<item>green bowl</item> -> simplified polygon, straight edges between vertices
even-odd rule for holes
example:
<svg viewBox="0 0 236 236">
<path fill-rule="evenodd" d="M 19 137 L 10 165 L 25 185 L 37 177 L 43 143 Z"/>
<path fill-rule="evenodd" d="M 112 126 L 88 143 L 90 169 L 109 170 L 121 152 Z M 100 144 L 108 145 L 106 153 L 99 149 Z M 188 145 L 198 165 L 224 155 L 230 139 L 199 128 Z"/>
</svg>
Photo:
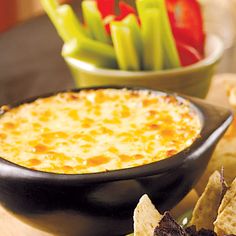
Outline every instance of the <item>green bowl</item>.
<svg viewBox="0 0 236 236">
<path fill-rule="evenodd" d="M 142 87 L 159 90 L 166 90 L 196 97 L 205 98 L 208 92 L 212 78 L 216 70 L 216 67 L 222 57 L 224 49 L 223 44 L 219 37 L 213 35 L 209 35 L 206 40 L 206 45 L 205 50 L 206 56 L 204 59 L 197 63 L 187 67 L 168 70 L 156 71 L 141 71 L 135 72 L 109 69 L 97 68 L 90 64 L 85 63 L 73 58 L 65 57 L 65 60 L 71 71 L 75 81 L 76 87 L 81 88 L 85 87 L 114 85 L 125 86 L 131 86 Z"/>
</svg>

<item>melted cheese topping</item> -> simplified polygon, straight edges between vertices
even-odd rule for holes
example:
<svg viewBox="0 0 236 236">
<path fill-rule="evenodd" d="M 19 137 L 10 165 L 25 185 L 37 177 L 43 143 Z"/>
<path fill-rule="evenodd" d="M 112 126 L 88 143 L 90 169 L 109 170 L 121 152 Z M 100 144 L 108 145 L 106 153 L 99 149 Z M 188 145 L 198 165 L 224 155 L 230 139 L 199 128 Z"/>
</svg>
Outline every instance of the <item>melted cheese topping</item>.
<svg viewBox="0 0 236 236">
<path fill-rule="evenodd" d="M 62 93 L 46 98 L 39 99 L 31 103 L 22 105 L 5 112 L 0 119 L 0 156 L 10 161 L 25 167 L 47 172 L 72 174 L 81 173 L 92 173 L 138 166 L 158 161 L 171 156 L 190 146 L 200 133 L 201 126 L 199 118 L 195 111 L 191 108 L 189 102 L 180 102 L 175 97 L 151 93 L 147 91 L 134 91 L 114 89 L 102 89 L 98 90 L 85 90 L 78 93 L 70 92 Z"/>
</svg>

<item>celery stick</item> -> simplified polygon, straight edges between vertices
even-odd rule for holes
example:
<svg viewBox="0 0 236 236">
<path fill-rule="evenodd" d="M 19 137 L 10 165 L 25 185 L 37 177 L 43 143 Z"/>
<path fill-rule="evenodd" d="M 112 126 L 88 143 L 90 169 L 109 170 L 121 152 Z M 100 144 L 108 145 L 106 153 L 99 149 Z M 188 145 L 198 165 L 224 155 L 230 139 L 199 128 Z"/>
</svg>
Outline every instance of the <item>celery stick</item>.
<svg viewBox="0 0 236 236">
<path fill-rule="evenodd" d="M 84 38 L 80 39 L 74 39 L 68 42 L 63 46 L 62 53 L 63 57 L 71 57 L 94 65 L 98 67 L 113 68 L 117 68 L 117 66 L 116 57 L 114 49 L 111 45 L 109 45 L 96 41 L 89 39 Z"/>
<path fill-rule="evenodd" d="M 71 6 L 66 4 L 65 4 L 63 5 L 62 5 L 57 8 L 57 12 L 59 16 L 59 19 L 61 27 L 64 28 L 68 35 L 68 40 L 70 40 L 75 37 L 77 38 L 85 36 L 88 36 L 88 33 L 87 33 L 85 28 L 81 24 L 79 20 L 75 14 Z"/>
<path fill-rule="evenodd" d="M 98 66 L 112 68 L 117 68 L 116 56 L 113 47 L 109 45 L 89 39 L 86 31 L 80 23 L 72 9 L 69 5 L 65 5 L 59 6 L 55 0 L 41 0 L 42 5 L 52 21 L 62 39 L 64 40 L 65 44 L 63 48 L 62 53 L 64 57 L 72 57 L 85 62 L 94 64 Z"/>
<path fill-rule="evenodd" d="M 158 0 L 137 0 L 136 3 L 137 8 L 139 16 L 142 17 L 143 13 L 146 9 L 155 8 L 159 8 Z"/>
<path fill-rule="evenodd" d="M 180 61 L 179 57 L 174 38 L 172 32 L 169 20 L 165 3 L 165 0 L 138 0 L 136 1 L 137 5 L 137 8 L 142 22 L 142 16 L 144 13 L 145 9 L 156 8 L 160 10 L 162 26 L 162 41 L 164 52 L 164 56 L 163 54 L 164 60 L 164 64 L 166 69 L 175 68 L 180 67 Z"/>
<path fill-rule="evenodd" d="M 137 20 L 136 16 L 133 14 L 129 14 L 128 16 L 124 18 L 122 22 L 127 25 L 130 29 L 132 34 L 132 37 L 134 41 L 134 45 L 136 50 L 138 54 L 139 63 L 141 68 L 142 68 L 143 49 L 143 45 L 141 32 L 140 27 Z"/>
<path fill-rule="evenodd" d="M 161 21 L 160 12 L 157 8 L 153 8 L 151 9 L 147 9 L 143 12 L 141 20 L 142 20 L 142 25 L 143 45 L 144 43 L 143 50 L 143 65 L 145 70 L 159 70 L 163 69 L 163 54 L 161 36 L 162 30 L 161 25 Z"/>
<path fill-rule="evenodd" d="M 138 54 L 135 48 L 134 41 L 133 36 L 132 38 L 132 33 L 129 27 L 127 27 L 124 23 L 120 22 L 112 22 L 111 25 L 111 34 L 113 43 L 115 50 L 118 63 L 119 66 L 121 70 L 140 70 L 140 64 L 138 58 Z"/>
<path fill-rule="evenodd" d="M 75 37 L 79 37 L 86 36 L 86 32 L 82 25 L 80 23 L 72 9 L 70 5 L 64 5 L 60 6 L 57 1 L 53 0 L 41 0 L 41 3 L 46 12 L 54 25 L 58 33 L 65 43 Z"/>
<path fill-rule="evenodd" d="M 65 41 L 65 39 L 67 38 L 66 34 L 67 35 L 64 29 L 60 27 L 59 20 L 58 21 L 59 17 L 57 12 L 57 8 L 59 5 L 57 1 L 58 0 L 41 0 L 41 4 L 45 11 L 48 15 L 48 16 L 54 25 L 57 31 L 61 38 Z"/>
<path fill-rule="evenodd" d="M 105 27 L 102 20 L 102 17 L 97 7 L 97 5 L 95 1 L 83 1 L 82 4 L 82 9 L 84 18 L 87 25 L 93 38 L 96 40 L 106 43 L 110 43 L 110 39 L 107 33 L 106 32 Z"/>
<path fill-rule="evenodd" d="M 164 42 L 164 49 L 166 54 L 165 61 L 165 68 L 169 69 L 170 68 L 177 68 L 181 66 L 180 60 L 177 49 L 172 31 L 169 20 L 166 7 L 165 0 L 158 0 L 158 2 L 160 5 L 160 10 L 162 15 L 163 29 L 163 37 L 162 41 Z"/>
<path fill-rule="evenodd" d="M 49 14 L 49 17 L 54 16 L 55 11 L 59 5 L 58 1 L 56 0 L 41 0 L 41 4 L 46 12 Z"/>
</svg>

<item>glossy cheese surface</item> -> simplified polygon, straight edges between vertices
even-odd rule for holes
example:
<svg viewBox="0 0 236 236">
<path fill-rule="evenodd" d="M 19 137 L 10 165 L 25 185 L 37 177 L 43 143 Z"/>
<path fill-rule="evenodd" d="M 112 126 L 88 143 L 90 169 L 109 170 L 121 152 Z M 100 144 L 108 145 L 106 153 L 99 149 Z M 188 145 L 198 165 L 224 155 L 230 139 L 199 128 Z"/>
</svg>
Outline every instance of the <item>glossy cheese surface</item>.
<svg viewBox="0 0 236 236">
<path fill-rule="evenodd" d="M 78 93 L 72 92 L 60 93 L 51 97 L 38 99 L 34 102 L 11 109 L 3 114 L 0 118 L 0 156 L 7 160 L 28 168 L 47 172 L 71 174 L 92 173 L 128 168 L 158 161 L 171 156 L 190 146 L 200 133 L 201 127 L 200 119 L 188 101 L 179 101 L 175 97 L 162 94 L 156 94 L 146 91 L 135 91 L 115 89 L 101 89 L 97 90 L 84 90 Z"/>
</svg>

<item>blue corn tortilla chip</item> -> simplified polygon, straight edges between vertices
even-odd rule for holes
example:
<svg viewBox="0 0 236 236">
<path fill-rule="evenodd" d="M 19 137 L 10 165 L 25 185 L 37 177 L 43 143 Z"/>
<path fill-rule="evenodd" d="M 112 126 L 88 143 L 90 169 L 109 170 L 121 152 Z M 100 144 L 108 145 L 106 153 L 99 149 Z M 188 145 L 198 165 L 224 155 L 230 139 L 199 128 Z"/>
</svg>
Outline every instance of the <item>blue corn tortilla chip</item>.
<svg viewBox="0 0 236 236">
<path fill-rule="evenodd" d="M 165 213 L 163 217 L 159 223 L 159 226 L 156 227 L 154 231 L 154 236 L 188 236 L 184 229 L 172 218 L 169 212 L 165 212 Z"/>
<path fill-rule="evenodd" d="M 197 229 L 195 225 L 190 226 L 185 229 L 176 222 L 172 217 L 169 212 L 165 212 L 163 217 L 159 223 L 159 225 L 155 228 L 154 232 L 154 236 L 217 236 L 217 235 L 214 231 L 206 229 L 202 229 L 198 230 Z M 236 235 L 223 235 L 226 236 L 236 236 Z"/>
</svg>

